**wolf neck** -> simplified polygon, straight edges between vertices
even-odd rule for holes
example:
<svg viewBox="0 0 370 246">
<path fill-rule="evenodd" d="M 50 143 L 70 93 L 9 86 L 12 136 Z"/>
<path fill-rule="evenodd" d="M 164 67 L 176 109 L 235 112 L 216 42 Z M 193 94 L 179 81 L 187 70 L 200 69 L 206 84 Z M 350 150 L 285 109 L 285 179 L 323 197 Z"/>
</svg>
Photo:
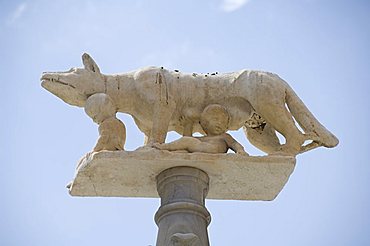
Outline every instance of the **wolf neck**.
<svg viewBox="0 0 370 246">
<path fill-rule="evenodd" d="M 130 113 L 132 106 L 133 101 L 135 101 L 134 96 L 135 95 L 134 90 L 135 89 L 133 76 L 130 74 L 120 74 L 118 75 L 104 75 L 105 79 L 104 91 L 103 92 L 109 95 L 114 101 L 117 105 L 119 112 Z"/>
</svg>

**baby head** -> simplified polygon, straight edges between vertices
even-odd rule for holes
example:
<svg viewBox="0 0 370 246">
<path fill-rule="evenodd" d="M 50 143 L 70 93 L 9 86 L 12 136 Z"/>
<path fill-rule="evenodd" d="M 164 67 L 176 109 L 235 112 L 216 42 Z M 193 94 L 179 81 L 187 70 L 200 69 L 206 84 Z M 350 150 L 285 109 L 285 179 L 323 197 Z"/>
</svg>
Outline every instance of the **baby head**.
<svg viewBox="0 0 370 246">
<path fill-rule="evenodd" d="M 224 133 L 227 131 L 230 118 L 229 114 L 226 109 L 222 106 L 217 104 L 211 104 L 206 107 L 201 114 L 200 123 L 203 129 L 206 133 L 208 135 L 219 135 Z"/>
<path fill-rule="evenodd" d="M 109 95 L 102 93 L 98 93 L 89 97 L 86 102 L 84 108 L 87 115 L 92 118 L 94 122 L 98 124 L 102 123 L 105 119 L 115 116 L 115 115 L 117 111 L 116 107 L 113 101 Z"/>
</svg>

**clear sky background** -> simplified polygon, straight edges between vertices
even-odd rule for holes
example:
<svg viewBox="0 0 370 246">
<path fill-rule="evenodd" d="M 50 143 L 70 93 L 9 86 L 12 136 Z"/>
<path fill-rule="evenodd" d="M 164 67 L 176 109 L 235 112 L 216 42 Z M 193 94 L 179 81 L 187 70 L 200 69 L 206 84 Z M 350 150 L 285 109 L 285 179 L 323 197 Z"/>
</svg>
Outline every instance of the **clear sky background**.
<svg viewBox="0 0 370 246">
<path fill-rule="evenodd" d="M 63 0 L 4 1 L 0 3 L 0 101 L 0 148 L 1 158 L 0 245 L 8 246 L 131 245 L 155 245 L 157 229 L 153 217 L 159 206 L 159 199 L 115 198 L 76 198 L 69 195 L 65 186 L 73 177 L 75 166 L 80 157 L 91 150 L 98 136 L 97 127 L 85 114 L 82 109 L 68 105 L 42 88 L 39 79 L 43 71 L 59 71 L 82 65 L 81 56 L 83 52 L 89 52 L 99 65 L 103 73 L 119 73 L 150 65 L 162 66 L 187 72 L 226 72 L 247 68 L 277 73 L 288 82 L 320 121 L 340 139 L 340 145 L 333 149 L 320 148 L 297 157 L 297 167 L 280 195 L 272 202 L 227 201 L 207 200 L 207 206 L 213 217 L 208 231 L 213 246 L 278 245 L 319 246 L 323 245 L 360 246 L 370 245 L 370 133 L 369 128 L 370 106 L 370 0 L 284 0 L 126 1 Z M 128 129 L 126 148 L 131 151 L 143 144 L 143 136 L 127 115 L 119 114 Z M 248 143 L 242 131 L 231 132 L 245 147 L 248 152 L 255 155 L 263 154 Z M 170 133 L 168 139 L 176 139 L 177 135 Z"/>
</svg>

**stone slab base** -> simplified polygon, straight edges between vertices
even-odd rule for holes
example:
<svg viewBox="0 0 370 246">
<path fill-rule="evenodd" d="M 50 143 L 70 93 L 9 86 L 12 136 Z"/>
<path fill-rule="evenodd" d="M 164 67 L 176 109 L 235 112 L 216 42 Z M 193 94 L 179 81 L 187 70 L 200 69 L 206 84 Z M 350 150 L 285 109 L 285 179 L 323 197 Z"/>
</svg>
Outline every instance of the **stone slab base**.
<svg viewBox="0 0 370 246">
<path fill-rule="evenodd" d="M 151 149 L 147 150 L 125 151 L 104 151 L 86 155 L 81 161 L 69 191 L 72 196 L 133 197 L 139 197 L 158 198 L 156 183 L 156 176 L 162 171 L 175 166 L 189 166 L 198 168 L 206 172 L 210 179 L 208 199 L 243 200 L 263 200 L 267 201 L 275 199 L 286 183 L 294 169 L 296 161 L 294 157 L 280 156 L 266 156 L 252 157 L 233 154 L 177 153 Z"/>
</svg>

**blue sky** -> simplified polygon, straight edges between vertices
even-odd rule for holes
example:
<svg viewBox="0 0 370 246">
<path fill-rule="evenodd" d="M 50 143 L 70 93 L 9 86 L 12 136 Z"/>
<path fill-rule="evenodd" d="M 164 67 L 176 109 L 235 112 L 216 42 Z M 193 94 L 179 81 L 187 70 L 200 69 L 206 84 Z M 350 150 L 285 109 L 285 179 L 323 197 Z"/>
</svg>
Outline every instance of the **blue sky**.
<svg viewBox="0 0 370 246">
<path fill-rule="evenodd" d="M 0 82 L 1 96 L 0 147 L 2 154 L 0 184 L 3 189 L 0 204 L 0 245 L 54 245 L 155 245 L 157 229 L 152 217 L 159 206 L 159 199 L 105 198 L 76 198 L 69 196 L 65 186 L 73 177 L 75 165 L 80 157 L 92 149 L 98 135 L 96 126 L 80 108 L 69 106 L 40 87 L 39 77 L 43 71 L 59 71 L 82 65 L 81 56 L 84 51 L 90 53 L 99 65 L 103 73 L 119 73 L 150 65 L 163 66 L 188 72 L 232 71 L 246 68 L 275 72 L 288 82 L 320 121 L 340 139 L 340 145 L 334 149 L 320 148 L 297 157 L 297 166 L 288 183 L 275 201 L 268 202 L 228 201 L 207 200 L 207 207 L 213 216 L 209 231 L 211 245 L 304 245 L 334 245 L 339 246 L 370 245 L 370 164 L 369 160 L 370 76 L 370 2 L 363 0 L 279 0 L 131 1 L 68 1 L 36 1 L 0 1 Z M 128 129 L 126 148 L 131 151 L 142 144 L 143 136 L 127 115 L 119 114 Z M 248 143 L 242 132 L 231 132 L 245 147 L 249 153 L 256 155 L 262 154 Z M 179 137 L 171 132 L 167 140 Z"/>
</svg>

